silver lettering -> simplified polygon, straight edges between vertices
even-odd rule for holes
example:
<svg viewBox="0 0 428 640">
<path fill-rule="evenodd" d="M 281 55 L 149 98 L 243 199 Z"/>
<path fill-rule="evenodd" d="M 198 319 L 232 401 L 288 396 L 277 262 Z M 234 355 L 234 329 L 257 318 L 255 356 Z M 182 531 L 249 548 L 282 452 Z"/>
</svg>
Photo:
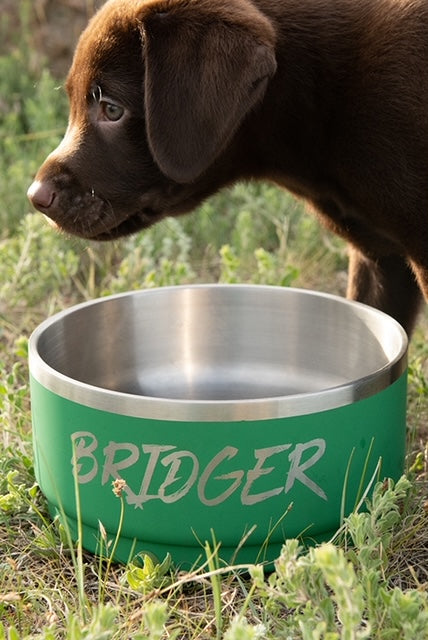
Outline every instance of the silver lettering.
<svg viewBox="0 0 428 640">
<path fill-rule="evenodd" d="M 271 456 L 282 452 L 290 448 L 292 444 L 287 444 L 285 445 L 281 445 L 259 449 L 254 452 L 257 462 L 254 469 L 247 471 L 247 479 L 242 491 L 241 500 L 243 505 L 252 505 L 270 498 L 281 493 L 283 490 L 283 486 L 257 494 L 250 495 L 249 493 L 255 480 L 264 475 L 271 473 L 276 467 L 263 467 L 264 462 Z"/>
<path fill-rule="evenodd" d="M 73 471 L 76 477 L 78 483 L 83 484 L 88 483 L 96 477 L 98 470 L 98 463 L 94 453 L 98 446 L 98 442 L 94 435 L 90 432 L 84 431 L 79 431 L 72 434 L 71 436 L 73 451 L 73 456 L 71 462 L 73 467 Z M 78 462 L 85 458 L 91 460 L 92 466 L 88 472 L 84 474 L 80 474 L 83 465 Z M 89 442 L 86 441 L 87 438 Z"/>
<path fill-rule="evenodd" d="M 199 470 L 199 463 L 197 457 L 190 451 L 173 452 L 160 461 L 165 466 L 171 465 L 165 480 L 161 485 L 159 489 L 159 496 L 162 501 L 166 503 L 172 503 L 178 501 L 187 494 L 195 482 L 197 478 Z M 188 458 L 193 462 L 192 470 L 187 480 L 182 486 L 181 488 L 166 496 L 165 490 L 177 481 L 183 479 L 177 475 L 182 465 L 182 461 L 184 458 Z"/>
<path fill-rule="evenodd" d="M 225 460 L 229 460 L 238 454 L 238 448 L 227 446 L 214 457 L 207 466 L 200 478 L 198 485 L 198 495 L 201 502 L 208 506 L 215 506 L 225 501 L 240 485 L 244 475 L 244 471 L 239 470 L 226 474 L 216 476 L 215 480 L 234 480 L 230 486 L 221 494 L 216 497 L 211 499 L 206 497 L 206 486 L 215 469 Z"/>
<path fill-rule="evenodd" d="M 288 457 L 291 464 L 285 487 L 285 493 L 289 493 L 297 479 L 299 481 L 324 500 L 328 499 L 321 487 L 320 487 L 304 473 L 317 462 L 324 455 L 326 447 L 326 442 L 322 439 L 315 439 L 305 443 L 298 443 L 295 448 Z M 308 449 L 316 447 L 317 451 L 301 465 L 302 454 Z"/>
</svg>

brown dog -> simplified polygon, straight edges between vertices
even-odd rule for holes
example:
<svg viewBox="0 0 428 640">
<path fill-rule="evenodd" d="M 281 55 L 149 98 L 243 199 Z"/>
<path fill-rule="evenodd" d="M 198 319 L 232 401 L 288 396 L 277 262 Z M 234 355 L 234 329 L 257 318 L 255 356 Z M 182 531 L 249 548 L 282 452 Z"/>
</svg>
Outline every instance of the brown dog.
<svg viewBox="0 0 428 640">
<path fill-rule="evenodd" d="M 70 100 L 70 123 L 61 145 L 46 159 L 28 193 L 34 205 L 68 232 L 96 240 L 112 239 L 144 228 L 164 217 L 187 212 L 224 185 L 240 179 L 270 179 L 311 202 L 327 226 L 351 243 L 349 296 L 380 308 L 396 317 L 410 334 L 423 293 L 428 300 L 428 1 L 422 0 L 109 0 L 94 17 L 79 41 L 67 83 Z"/>
</svg>

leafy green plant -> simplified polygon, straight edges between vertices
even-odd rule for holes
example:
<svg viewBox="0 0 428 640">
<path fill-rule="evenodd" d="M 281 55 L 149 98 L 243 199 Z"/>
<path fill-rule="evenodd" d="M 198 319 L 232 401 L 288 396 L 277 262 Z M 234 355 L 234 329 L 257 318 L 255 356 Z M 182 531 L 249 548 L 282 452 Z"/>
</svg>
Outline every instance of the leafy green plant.
<svg viewBox="0 0 428 640">
<path fill-rule="evenodd" d="M 411 360 L 409 367 L 409 378 L 413 386 L 414 391 L 420 396 L 428 396 L 428 382 L 426 373 L 424 369 L 424 363 L 425 361 L 422 355 Z"/>
<path fill-rule="evenodd" d="M 104 279 L 101 283 L 103 295 L 129 290 L 181 284 L 194 280 L 195 276 L 191 263 L 192 240 L 183 229 L 180 220 L 172 219 L 167 222 L 140 233 L 122 242 L 120 246 L 120 257 L 112 275 L 106 271 Z M 168 233 L 164 233 L 166 225 Z"/>
<path fill-rule="evenodd" d="M 160 589 L 168 583 L 167 575 L 172 568 L 171 563 L 171 557 L 169 552 L 160 563 L 153 560 L 149 554 L 144 553 L 134 557 L 127 567 L 124 577 L 130 588 L 140 593 L 147 594 L 156 589 Z"/>
<path fill-rule="evenodd" d="M 20 223 L 18 233 L 0 241 L 0 300 L 9 307 L 20 308 L 23 304 L 34 307 L 42 303 L 46 303 L 48 291 L 52 297 L 52 303 L 55 308 L 55 299 L 76 295 L 76 287 L 74 279 L 79 269 L 80 258 L 75 242 L 54 233 L 46 233 L 46 225 L 40 215 L 35 215 L 24 218 Z M 35 270 L 37 266 L 37 277 L 35 277 Z"/>
<path fill-rule="evenodd" d="M 31 504 L 32 499 L 36 497 L 38 490 L 38 486 L 34 483 L 31 487 L 27 487 L 25 483 L 19 481 L 19 470 L 14 470 L 8 472 L 2 483 L 6 485 L 4 491 L 0 496 L 0 511 L 5 514 L 16 513 L 23 509 L 27 510 Z"/>
<path fill-rule="evenodd" d="M 388 565 L 394 546 L 394 532 L 403 514 L 404 507 L 413 491 L 410 481 L 403 476 L 395 485 L 392 481 L 377 484 L 365 512 L 351 514 L 345 521 L 345 530 L 353 544 L 343 549 L 330 543 L 324 543 L 305 552 L 297 540 L 287 540 L 275 565 L 275 571 L 265 585 L 259 571 L 253 571 L 253 576 L 266 599 L 266 604 L 271 616 L 274 638 L 289 635 L 294 638 L 336 640 L 355 640 L 364 638 L 423 639 L 428 632 L 428 594 L 417 589 L 401 590 L 388 585 Z"/>
</svg>

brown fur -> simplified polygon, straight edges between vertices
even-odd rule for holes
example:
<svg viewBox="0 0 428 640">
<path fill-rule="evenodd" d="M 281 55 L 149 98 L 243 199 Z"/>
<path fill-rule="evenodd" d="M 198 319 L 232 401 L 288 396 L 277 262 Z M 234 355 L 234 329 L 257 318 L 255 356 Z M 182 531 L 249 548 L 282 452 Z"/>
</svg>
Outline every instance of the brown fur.
<svg viewBox="0 0 428 640">
<path fill-rule="evenodd" d="M 311 202 L 324 223 L 351 244 L 349 296 L 375 306 L 395 316 L 410 334 L 423 294 L 428 300 L 428 2 L 417 0 L 109 0 L 93 18 L 79 41 L 67 82 L 70 104 L 70 120 L 65 138 L 40 169 L 28 194 L 36 206 L 66 231 L 91 239 L 110 239 L 144 228 L 164 217 L 186 213 L 219 188 L 240 179 L 269 179 Z M 122 118 L 112 122 L 106 111 L 106 102 L 125 109 Z"/>
</svg>

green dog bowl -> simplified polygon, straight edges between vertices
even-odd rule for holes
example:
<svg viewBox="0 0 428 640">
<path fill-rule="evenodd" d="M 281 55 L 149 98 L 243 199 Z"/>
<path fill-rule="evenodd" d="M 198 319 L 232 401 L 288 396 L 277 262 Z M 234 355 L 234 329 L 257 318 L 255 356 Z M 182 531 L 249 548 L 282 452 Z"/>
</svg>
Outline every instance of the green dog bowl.
<svg viewBox="0 0 428 640">
<path fill-rule="evenodd" d="M 124 562 L 143 550 L 161 560 L 169 551 L 175 564 L 187 568 L 204 560 L 204 543 L 214 539 L 221 543 L 219 558 L 239 563 L 272 562 L 286 538 L 299 536 L 308 541 L 326 539 L 339 527 L 342 516 L 353 509 L 372 478 L 399 477 L 404 469 L 405 443 L 407 340 L 404 330 L 390 317 L 369 307 L 334 296 L 287 288 L 232 285 L 196 285 L 147 290 L 103 298 L 75 306 L 44 321 L 30 338 L 30 370 L 36 476 L 53 516 L 58 514 L 76 540 L 81 529 L 85 549 L 108 555 L 117 536 L 115 559 Z"/>
</svg>

